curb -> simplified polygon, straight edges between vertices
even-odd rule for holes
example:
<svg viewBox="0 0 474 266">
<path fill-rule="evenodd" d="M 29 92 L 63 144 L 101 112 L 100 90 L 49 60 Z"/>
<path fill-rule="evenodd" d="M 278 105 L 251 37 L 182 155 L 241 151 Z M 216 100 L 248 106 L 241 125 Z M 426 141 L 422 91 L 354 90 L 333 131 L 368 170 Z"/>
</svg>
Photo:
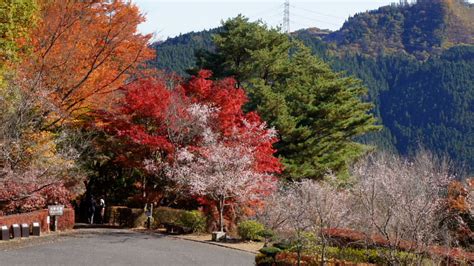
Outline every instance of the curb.
<svg viewBox="0 0 474 266">
<path fill-rule="evenodd" d="M 60 240 L 60 237 L 78 234 L 79 232 L 76 230 L 70 229 L 70 230 L 54 232 L 44 233 L 39 236 L 31 236 L 27 238 L 12 239 L 7 241 L 0 241 L 0 251 L 5 251 L 23 248 L 33 246 L 49 243 Z"/>
<path fill-rule="evenodd" d="M 150 234 L 158 234 L 171 238 L 179 240 L 182 240 L 195 242 L 205 244 L 217 246 L 229 249 L 236 250 L 252 254 L 257 254 L 260 252 L 245 250 L 246 249 L 241 249 L 237 247 L 229 246 L 222 243 L 209 241 L 205 241 L 194 239 L 190 239 L 182 237 L 175 235 L 171 235 L 158 232 L 154 231 L 140 230 L 132 230 L 132 231 L 141 233 Z"/>
<path fill-rule="evenodd" d="M 183 238 L 176 236 L 170 236 L 173 238 L 181 240 L 193 241 L 194 242 L 200 243 L 217 246 L 225 248 L 230 249 L 236 250 L 253 254 L 257 254 L 260 252 L 256 252 L 242 249 L 236 247 L 228 246 L 224 244 L 221 244 L 217 242 L 213 242 L 203 241 L 192 239 Z"/>
</svg>

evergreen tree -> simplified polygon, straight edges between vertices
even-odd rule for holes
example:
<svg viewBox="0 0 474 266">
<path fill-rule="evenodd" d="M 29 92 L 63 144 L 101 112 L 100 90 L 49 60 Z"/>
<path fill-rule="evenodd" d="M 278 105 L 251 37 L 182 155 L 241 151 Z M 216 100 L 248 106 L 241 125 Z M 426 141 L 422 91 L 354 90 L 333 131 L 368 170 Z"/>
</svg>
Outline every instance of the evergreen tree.
<svg viewBox="0 0 474 266">
<path fill-rule="evenodd" d="M 215 36 L 216 51 L 207 53 L 198 59 L 199 67 L 208 68 L 221 77 L 231 75 L 235 77 L 239 85 L 245 88 L 250 99 L 247 109 L 256 110 L 280 133 L 280 142 L 275 145 L 285 166 L 285 175 L 291 179 L 309 178 L 321 179 L 327 171 L 333 171 L 342 177 L 346 176 L 349 163 L 362 154 L 369 147 L 353 142 L 353 138 L 378 129 L 373 116 L 369 112 L 373 106 L 360 100 L 367 93 L 360 81 L 332 71 L 330 67 L 320 59 L 312 55 L 310 50 L 299 42 L 293 41 L 277 29 L 269 29 L 260 22 L 250 22 L 241 16 L 225 21 L 222 32 Z"/>
</svg>

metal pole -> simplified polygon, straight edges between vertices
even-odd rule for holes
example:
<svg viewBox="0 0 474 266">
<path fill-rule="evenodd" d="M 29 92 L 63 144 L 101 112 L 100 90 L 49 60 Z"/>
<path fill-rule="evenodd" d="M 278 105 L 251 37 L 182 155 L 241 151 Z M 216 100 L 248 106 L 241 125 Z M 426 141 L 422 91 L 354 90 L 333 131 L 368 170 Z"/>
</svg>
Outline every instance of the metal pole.
<svg viewBox="0 0 474 266">
<path fill-rule="evenodd" d="M 285 0 L 284 7 L 284 12 L 283 25 L 283 29 L 285 33 L 289 35 L 290 33 L 290 2 L 289 0 Z"/>
</svg>

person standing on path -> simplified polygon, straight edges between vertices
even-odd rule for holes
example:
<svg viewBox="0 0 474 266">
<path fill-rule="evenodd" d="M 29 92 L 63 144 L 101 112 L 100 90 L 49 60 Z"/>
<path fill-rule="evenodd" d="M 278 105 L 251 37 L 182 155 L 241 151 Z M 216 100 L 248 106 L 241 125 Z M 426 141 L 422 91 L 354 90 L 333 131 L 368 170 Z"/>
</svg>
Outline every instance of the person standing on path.
<svg viewBox="0 0 474 266">
<path fill-rule="evenodd" d="M 89 219 L 88 219 L 91 225 L 92 224 L 94 223 L 94 216 L 96 209 L 97 204 L 93 196 L 91 196 L 89 208 Z"/>
<path fill-rule="evenodd" d="M 101 197 L 99 201 L 99 207 L 100 223 L 102 224 L 104 223 L 105 211 L 105 201 L 103 197 Z"/>
</svg>

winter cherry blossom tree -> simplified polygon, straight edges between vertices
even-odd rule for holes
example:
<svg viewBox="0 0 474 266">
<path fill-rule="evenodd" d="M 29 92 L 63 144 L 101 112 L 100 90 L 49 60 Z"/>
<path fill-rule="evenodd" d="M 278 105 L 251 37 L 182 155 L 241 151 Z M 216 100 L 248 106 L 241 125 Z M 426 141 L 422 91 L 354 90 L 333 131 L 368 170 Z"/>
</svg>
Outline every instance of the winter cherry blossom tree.
<svg viewBox="0 0 474 266">
<path fill-rule="evenodd" d="M 321 262 L 325 262 L 325 249 L 328 244 L 329 240 L 326 235 L 326 231 L 331 228 L 344 227 L 348 222 L 348 193 L 340 190 L 328 180 L 324 182 L 304 179 L 302 181 L 289 184 L 283 184 L 277 192 L 267 198 L 266 207 L 259 213 L 258 217 L 265 225 L 274 230 L 278 231 L 281 236 L 294 239 L 297 244 L 296 248 L 299 259 L 304 248 L 304 243 L 308 240 L 307 233 L 313 233 L 315 237 L 311 239 L 321 246 L 319 257 L 320 256 Z"/>
<path fill-rule="evenodd" d="M 310 180 L 303 180 L 300 184 L 300 192 L 302 196 L 308 198 L 309 202 L 307 212 L 308 218 L 311 224 L 310 228 L 316 237 L 315 242 L 321 247 L 319 255 L 321 263 L 321 265 L 325 265 L 326 248 L 329 243 L 329 239 L 327 233 L 329 229 L 340 228 L 346 228 L 346 226 L 350 224 L 350 214 L 349 195 L 348 191 L 337 188 L 332 180 L 327 180 L 324 182 L 318 182 Z M 335 180 L 336 178 L 330 175 L 327 179 Z"/>
<path fill-rule="evenodd" d="M 202 126 L 201 135 L 203 146 L 197 149 L 182 148 L 177 153 L 177 159 L 168 169 L 168 176 L 179 184 L 187 188 L 190 195 L 202 196 L 214 201 L 218 207 L 220 231 L 224 231 L 224 208 L 229 204 L 243 204 L 259 200 L 269 191 L 274 190 L 276 179 L 270 174 L 256 170 L 256 149 L 249 144 L 249 139 L 242 139 L 241 141 L 225 140 L 208 125 L 212 114 L 212 109 L 204 105 L 195 105 L 190 106 L 189 110 L 192 115 L 200 118 L 198 125 Z M 260 135 L 261 140 L 274 137 L 269 132 L 268 136 Z M 244 119 L 243 124 L 249 127 L 256 126 Z"/>
<path fill-rule="evenodd" d="M 382 236 L 390 249 L 386 257 L 394 263 L 399 263 L 394 255 L 397 247 L 404 245 L 412 251 L 420 255 L 420 259 L 429 246 L 433 244 L 436 239 L 440 234 L 440 223 L 446 213 L 442 211 L 448 184 L 454 178 L 449 163 L 437 158 L 428 152 L 422 151 L 411 160 L 403 159 L 395 155 L 383 154 L 373 154 L 357 164 L 353 169 L 353 173 L 358 181 L 353 190 L 354 200 L 356 204 L 352 210 L 357 222 L 353 226 L 369 236 L 374 234 Z"/>
</svg>

